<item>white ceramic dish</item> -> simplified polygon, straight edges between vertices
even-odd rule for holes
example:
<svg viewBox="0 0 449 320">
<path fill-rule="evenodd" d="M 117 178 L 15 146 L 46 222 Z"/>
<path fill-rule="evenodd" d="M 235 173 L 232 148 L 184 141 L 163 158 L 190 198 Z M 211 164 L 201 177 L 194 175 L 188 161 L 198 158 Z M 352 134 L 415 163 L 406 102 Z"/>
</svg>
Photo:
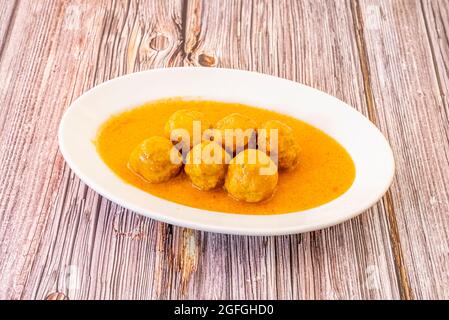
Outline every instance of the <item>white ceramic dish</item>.
<svg viewBox="0 0 449 320">
<path fill-rule="evenodd" d="M 213 232 L 247 235 L 279 235 L 306 232 L 338 224 L 359 214 L 374 204 L 388 189 L 394 175 L 394 160 L 390 146 L 378 129 L 365 117 L 342 101 L 312 88 L 287 80 L 257 73 L 226 69 L 204 68 L 170 68 L 152 70 L 128 75 L 106 82 L 90 90 L 77 99 L 64 114 L 59 129 L 59 143 L 62 154 L 73 171 L 89 186 L 108 199 L 145 216 L 176 225 Z M 112 115 L 149 101 L 168 97 L 191 97 L 224 101 L 238 102 L 273 110 L 296 117 L 324 131 L 342 144 L 354 160 L 356 171 L 356 178 L 350 189 L 340 197 L 326 204 L 309 210 L 287 214 L 263 216 L 232 214 L 206 211 L 177 204 L 158 198 L 125 183 L 112 172 L 99 157 L 92 141 L 96 136 L 99 126 Z"/>
</svg>

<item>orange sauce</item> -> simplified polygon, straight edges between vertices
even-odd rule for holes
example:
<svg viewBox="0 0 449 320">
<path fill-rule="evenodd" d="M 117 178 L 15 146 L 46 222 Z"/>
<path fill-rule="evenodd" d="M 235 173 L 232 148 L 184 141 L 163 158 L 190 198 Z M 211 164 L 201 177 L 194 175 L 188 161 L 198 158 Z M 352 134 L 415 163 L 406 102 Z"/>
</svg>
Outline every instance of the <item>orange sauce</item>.
<svg viewBox="0 0 449 320">
<path fill-rule="evenodd" d="M 355 166 L 350 156 L 338 142 L 320 130 L 298 119 L 271 111 L 236 103 L 195 100 L 185 100 L 176 98 L 150 102 L 126 112 L 113 116 L 102 125 L 95 141 L 99 155 L 111 170 L 124 181 L 155 196 L 177 203 L 197 208 L 214 211 L 259 215 L 280 214 L 304 210 L 316 207 L 331 201 L 341 195 L 351 187 L 355 177 Z M 252 118 L 259 123 L 269 120 L 279 120 L 290 126 L 294 131 L 301 148 L 299 165 L 293 170 L 286 172 L 280 171 L 278 186 L 272 198 L 260 203 L 247 203 L 234 200 L 223 190 L 201 191 L 193 187 L 184 172 L 168 182 L 159 184 L 151 184 L 144 181 L 130 171 L 127 166 L 128 159 L 133 148 L 146 138 L 155 135 L 164 136 L 163 130 L 165 123 L 171 114 L 180 109 L 191 109 L 203 112 L 212 123 L 233 112 L 238 112 Z"/>
</svg>

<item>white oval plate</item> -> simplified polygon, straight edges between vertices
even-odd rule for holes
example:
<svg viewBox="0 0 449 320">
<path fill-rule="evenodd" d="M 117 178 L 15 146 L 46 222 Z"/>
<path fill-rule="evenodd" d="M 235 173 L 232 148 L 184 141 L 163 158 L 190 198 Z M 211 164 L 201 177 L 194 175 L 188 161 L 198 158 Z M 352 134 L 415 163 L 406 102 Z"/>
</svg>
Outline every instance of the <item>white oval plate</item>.
<svg viewBox="0 0 449 320">
<path fill-rule="evenodd" d="M 245 235 L 279 235 L 306 232 L 338 224 L 359 214 L 374 204 L 388 189 L 394 175 L 394 160 L 390 146 L 379 130 L 364 116 L 345 103 L 327 94 L 301 84 L 272 76 L 251 72 L 226 69 L 190 68 L 159 69 L 131 74 L 108 81 L 90 90 L 77 99 L 64 114 L 59 127 L 59 145 L 64 158 L 75 173 L 89 186 L 105 197 L 127 208 L 143 215 L 172 224 L 206 231 Z M 338 198 L 324 205 L 308 210 L 286 214 L 262 216 L 211 212 L 177 204 L 151 195 L 124 182 L 112 172 L 100 158 L 93 143 L 100 125 L 112 115 L 150 101 L 168 97 L 192 97 L 213 100 L 236 102 L 257 106 L 293 116 L 322 130 L 334 138 L 347 149 L 355 164 L 356 170 L 355 181 L 349 190 Z"/>
</svg>

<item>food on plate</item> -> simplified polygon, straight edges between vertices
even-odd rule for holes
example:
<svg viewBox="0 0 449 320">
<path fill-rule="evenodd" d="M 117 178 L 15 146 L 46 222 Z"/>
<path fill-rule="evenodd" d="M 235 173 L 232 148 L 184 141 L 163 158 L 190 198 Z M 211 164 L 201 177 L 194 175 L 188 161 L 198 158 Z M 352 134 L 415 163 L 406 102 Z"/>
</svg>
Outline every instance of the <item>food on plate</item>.
<svg viewBox="0 0 449 320">
<path fill-rule="evenodd" d="M 112 116 L 100 127 L 95 142 L 100 157 L 111 170 L 125 182 L 154 196 L 179 204 L 205 210 L 241 214 L 264 215 L 280 214 L 311 209 L 336 199 L 350 188 L 355 178 L 355 166 L 348 152 L 334 139 L 322 131 L 298 119 L 279 113 L 238 103 L 231 103 L 216 101 L 169 98 L 150 102 Z M 256 129 L 260 132 L 267 128 L 268 136 L 260 133 L 247 137 L 239 147 L 244 149 L 237 153 L 238 140 L 232 140 L 226 153 L 224 144 L 219 138 L 222 131 L 227 129 Z M 168 133 L 173 129 L 181 128 L 190 135 L 196 120 L 201 121 L 201 140 L 195 145 L 190 141 L 180 149 L 180 140 L 175 135 L 175 141 L 170 141 Z M 271 148 L 271 129 L 277 129 L 278 141 L 277 148 Z M 224 160 L 224 164 L 208 163 L 212 160 Z M 249 138 L 256 138 L 256 144 L 250 143 Z M 254 156 L 256 161 L 252 163 L 248 160 Z M 200 156 L 194 156 L 195 151 L 200 152 Z"/>
<path fill-rule="evenodd" d="M 187 156 L 184 170 L 194 186 L 201 190 L 209 190 L 214 189 L 223 185 L 228 164 L 230 160 L 230 155 L 217 143 L 213 141 L 205 141 L 194 146 Z"/>
<path fill-rule="evenodd" d="M 167 121 L 164 128 L 165 135 L 175 143 L 179 143 L 183 146 L 191 148 L 197 143 L 201 142 L 201 138 L 202 132 L 210 127 L 210 125 L 206 119 L 204 113 L 194 110 L 182 109 L 178 110 L 171 115 Z M 196 127 L 198 131 L 195 137 L 194 135 L 195 127 Z"/>
<path fill-rule="evenodd" d="M 232 113 L 219 120 L 215 125 L 216 133 L 219 133 L 220 137 L 214 140 L 220 140 L 228 152 L 233 153 L 238 153 L 246 147 L 255 148 L 256 146 L 256 140 L 257 123 L 249 117 L 239 113 Z"/>
<path fill-rule="evenodd" d="M 265 149 L 272 159 L 276 159 L 279 168 L 289 170 L 295 168 L 298 163 L 300 150 L 300 146 L 296 140 L 293 129 L 284 123 L 278 120 L 269 120 L 262 124 L 261 129 L 263 131 L 259 130 L 259 147 L 261 143 L 265 143 Z"/>
<path fill-rule="evenodd" d="M 248 149 L 241 152 L 230 162 L 225 181 L 225 188 L 232 197 L 238 200 L 242 200 L 248 202 L 259 202 L 268 199 L 272 196 L 278 182 L 278 172 L 277 167 L 268 155 L 259 150 L 252 149 Z"/>
<path fill-rule="evenodd" d="M 135 147 L 130 156 L 128 164 L 131 171 L 138 175 L 150 183 L 158 183 L 165 182 L 177 175 L 181 169 L 182 163 L 182 159 L 181 155 L 177 149 L 173 147 L 172 143 L 168 139 L 158 136 L 153 136 L 143 141 L 137 146 Z"/>
</svg>

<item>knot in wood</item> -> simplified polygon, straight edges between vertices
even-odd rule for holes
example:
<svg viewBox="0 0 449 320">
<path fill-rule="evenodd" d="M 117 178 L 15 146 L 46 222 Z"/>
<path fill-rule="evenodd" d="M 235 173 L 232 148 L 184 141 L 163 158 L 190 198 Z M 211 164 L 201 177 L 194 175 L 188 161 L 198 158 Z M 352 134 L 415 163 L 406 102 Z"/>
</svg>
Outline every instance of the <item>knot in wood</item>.
<svg viewBox="0 0 449 320">
<path fill-rule="evenodd" d="M 160 34 L 158 34 L 150 40 L 150 47 L 154 50 L 159 51 L 163 50 L 167 48 L 169 44 L 169 39 L 167 36 Z"/>
<path fill-rule="evenodd" d="M 53 292 L 46 296 L 45 300 L 69 300 L 67 296 L 63 293 L 59 292 Z"/>
<path fill-rule="evenodd" d="M 208 67 L 212 67 L 216 65 L 216 58 L 213 56 L 211 56 L 203 53 L 198 55 L 198 63 L 202 66 Z"/>
</svg>

